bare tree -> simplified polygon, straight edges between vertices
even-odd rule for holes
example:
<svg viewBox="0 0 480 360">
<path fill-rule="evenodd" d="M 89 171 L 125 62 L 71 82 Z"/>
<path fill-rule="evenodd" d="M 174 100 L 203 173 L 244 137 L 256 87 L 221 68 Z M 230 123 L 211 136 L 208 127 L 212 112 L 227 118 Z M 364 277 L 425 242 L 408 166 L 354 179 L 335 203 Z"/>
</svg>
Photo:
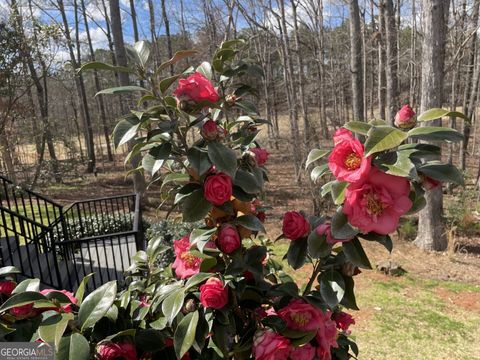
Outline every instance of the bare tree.
<svg viewBox="0 0 480 360">
<path fill-rule="evenodd" d="M 397 26 L 395 22 L 395 12 L 393 4 L 393 0 L 386 0 L 385 5 L 386 33 L 386 84 L 387 108 L 386 119 L 388 123 L 393 125 L 394 117 L 399 108 L 399 103 L 398 78 L 397 69 L 398 71 L 397 42 L 398 41 L 397 34 Z"/>
<path fill-rule="evenodd" d="M 362 60 L 363 56 L 362 51 L 362 39 L 360 23 L 360 16 L 358 0 L 349 0 L 350 20 L 350 58 L 352 82 L 353 113 L 354 121 L 364 121 L 363 84 L 363 75 Z"/>
<path fill-rule="evenodd" d="M 433 107 L 441 107 L 443 103 L 444 62 L 445 58 L 446 38 L 447 25 L 446 21 L 449 3 L 442 0 L 423 0 L 423 31 L 422 56 L 421 97 L 421 112 Z M 426 250 L 434 250 L 441 251 L 446 249 L 448 245 L 448 241 L 445 235 L 442 221 L 443 195 L 441 187 L 439 187 L 429 191 L 425 194 L 426 204 L 425 208 L 420 211 L 419 216 L 418 233 L 414 243 L 419 247 Z M 441 126 L 441 120 L 435 120 L 435 126 Z"/>
</svg>

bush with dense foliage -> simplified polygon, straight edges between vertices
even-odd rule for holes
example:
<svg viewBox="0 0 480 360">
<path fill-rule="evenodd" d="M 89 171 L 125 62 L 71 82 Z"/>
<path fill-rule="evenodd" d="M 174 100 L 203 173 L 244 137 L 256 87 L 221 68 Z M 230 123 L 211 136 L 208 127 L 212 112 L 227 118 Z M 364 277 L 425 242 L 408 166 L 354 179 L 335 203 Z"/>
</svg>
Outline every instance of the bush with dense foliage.
<svg viewBox="0 0 480 360">
<path fill-rule="evenodd" d="M 245 81 L 251 76 L 261 76 L 261 70 L 242 55 L 242 40 L 225 41 L 216 52 L 211 64 L 206 62 L 174 76 L 162 77 L 162 72 L 194 52 L 180 52 L 153 72 L 149 67 L 148 43 L 140 42 L 129 52 L 137 67 L 129 69 L 98 63 L 85 64 L 84 69 L 94 68 L 133 72 L 151 87 L 130 86 L 103 90 L 104 95 L 138 90 L 144 94 L 137 103 L 143 107 L 124 116 L 114 131 L 116 146 L 132 141 L 132 150 L 128 157 L 142 156 L 141 169 L 162 185 L 164 200 L 180 210 L 185 222 L 201 221 L 196 228 L 175 236 L 173 244 L 175 258 L 170 266 L 159 265 L 158 258 L 170 248 L 163 244 L 164 234 L 150 239 L 147 249 L 136 254 L 127 273 L 128 287 L 117 293 L 116 282 L 109 282 L 84 298 L 83 284 L 75 295 L 65 292 L 38 292 L 38 281 L 28 280 L 17 285 L 5 281 L 4 301 L 0 308 L 5 339 L 55 341 L 61 359 L 73 351 L 79 359 L 97 358 L 152 359 L 346 359 L 357 356 L 358 349 L 350 337 L 349 327 L 355 320 L 347 311 L 357 309 L 354 291 L 354 276 L 371 267 L 361 241 L 377 241 L 391 251 L 392 243 L 388 234 L 396 230 L 401 216 L 418 211 L 425 203 L 423 194 L 442 180 L 462 184 L 463 178 L 454 166 L 437 162 L 441 147 L 418 142 L 414 140 L 459 140 L 462 136 L 450 128 L 415 127 L 417 121 L 426 121 L 449 115 L 448 111 L 435 109 L 416 117 L 408 106 L 398 113 L 394 128 L 383 121 L 349 122 L 335 133 L 333 150 L 314 149 L 309 155 L 305 166 L 318 163 L 311 173 L 312 180 L 331 179 L 322 186 L 322 197 L 330 194 L 338 209 L 332 217 L 310 216 L 295 208 L 283 215 L 282 236 L 290 241 L 285 260 L 295 270 L 312 271 L 304 283 L 296 283 L 269 252 L 271 241 L 265 235 L 264 221 L 268 213 L 263 191 L 267 177 L 268 153 L 256 140 L 261 125 L 269 122 L 260 117 L 251 97 L 256 93 Z M 174 92 L 169 88 L 179 80 Z M 3 275 L 15 270 L 3 269 Z"/>
</svg>

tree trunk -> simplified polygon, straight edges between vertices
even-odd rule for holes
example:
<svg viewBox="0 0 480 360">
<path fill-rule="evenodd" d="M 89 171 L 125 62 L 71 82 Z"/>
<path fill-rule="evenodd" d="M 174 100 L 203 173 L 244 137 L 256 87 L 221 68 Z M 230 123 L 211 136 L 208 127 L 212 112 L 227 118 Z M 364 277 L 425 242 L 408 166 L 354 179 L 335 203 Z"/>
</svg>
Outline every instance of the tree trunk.
<svg viewBox="0 0 480 360">
<path fill-rule="evenodd" d="M 360 15 L 359 11 L 358 0 L 349 0 L 350 24 L 350 62 L 352 82 L 353 121 L 365 121 L 364 116 L 363 89 L 362 58 L 362 40 L 360 22 Z"/>
<path fill-rule="evenodd" d="M 386 0 L 385 7 L 386 31 L 386 59 L 387 63 L 386 70 L 386 84 L 387 106 L 386 121 L 391 125 L 393 125 L 395 115 L 399 108 L 398 80 L 397 67 L 398 63 L 397 52 L 397 29 L 395 21 L 395 13 L 393 4 L 393 0 Z"/>
<path fill-rule="evenodd" d="M 386 33 L 385 30 L 385 6 L 383 0 L 379 2 L 379 18 L 378 45 L 378 95 L 379 115 L 381 119 L 386 120 L 385 108 L 386 98 L 386 90 L 385 67 L 386 63 L 385 44 Z"/>
<path fill-rule="evenodd" d="M 171 39 L 170 30 L 169 18 L 167 14 L 165 2 L 165 0 L 161 0 L 162 14 L 163 21 L 165 26 L 165 33 L 167 40 L 167 45 L 168 57 L 170 60 L 173 56 L 172 43 Z M 170 65 L 170 75 L 173 76 L 174 74 L 174 70 L 173 65 Z"/>
<path fill-rule="evenodd" d="M 119 4 L 119 0 L 110 0 L 110 5 L 111 27 L 115 48 L 116 61 L 119 66 L 127 66 L 127 56 L 124 44 L 121 20 Z M 143 198 L 146 188 L 145 178 L 142 173 L 138 171 L 134 171 L 133 174 L 134 188 L 135 192 Z M 120 72 L 119 74 L 120 86 L 128 86 L 130 81 L 128 73 Z M 134 169 L 138 167 L 141 160 L 140 155 L 132 156 L 132 165 Z"/>
<path fill-rule="evenodd" d="M 446 17 L 448 13 L 448 2 L 441 0 L 423 0 L 423 28 L 424 32 L 422 48 L 421 105 L 420 111 L 422 112 L 430 108 L 442 107 L 443 101 L 444 62 L 445 58 L 446 36 L 447 27 L 446 22 Z M 441 187 L 425 192 L 426 204 L 424 209 L 420 211 L 419 216 L 418 233 L 414 243 L 419 247 L 426 250 L 434 250 L 441 251 L 446 249 L 448 245 L 448 241 L 445 235 L 442 222 L 443 200 L 443 195 Z M 441 120 L 434 120 L 434 126 L 441 126 Z"/>
</svg>

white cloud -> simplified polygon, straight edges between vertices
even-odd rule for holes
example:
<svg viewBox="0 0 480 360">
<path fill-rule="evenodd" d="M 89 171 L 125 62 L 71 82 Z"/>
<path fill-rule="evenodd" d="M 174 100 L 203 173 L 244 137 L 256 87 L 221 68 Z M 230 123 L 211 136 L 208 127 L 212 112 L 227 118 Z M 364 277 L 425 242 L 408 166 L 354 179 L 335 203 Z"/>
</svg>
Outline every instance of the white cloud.
<svg viewBox="0 0 480 360">
<path fill-rule="evenodd" d="M 92 45 L 94 49 L 101 48 L 107 48 L 108 46 L 108 40 L 105 33 L 100 27 L 95 27 L 97 28 L 90 28 L 90 35 L 92 43 Z M 79 37 L 81 42 L 86 44 L 88 41 L 86 31 L 82 31 L 81 33 L 80 31 Z"/>
</svg>

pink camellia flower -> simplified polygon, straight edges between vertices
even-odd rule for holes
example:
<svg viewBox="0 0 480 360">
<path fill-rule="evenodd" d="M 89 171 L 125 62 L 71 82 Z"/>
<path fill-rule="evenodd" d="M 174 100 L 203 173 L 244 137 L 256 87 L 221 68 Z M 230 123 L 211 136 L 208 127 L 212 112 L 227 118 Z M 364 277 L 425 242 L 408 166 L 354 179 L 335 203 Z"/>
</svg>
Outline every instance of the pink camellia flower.
<svg viewBox="0 0 480 360">
<path fill-rule="evenodd" d="M 208 176 L 204 183 L 204 193 L 205 199 L 214 205 L 219 206 L 230 200 L 232 193 L 232 182 L 231 178 L 227 174 L 221 173 L 216 173 L 218 174 Z"/>
<path fill-rule="evenodd" d="M 10 296 L 12 292 L 15 288 L 16 287 L 16 283 L 13 281 L 0 281 L 0 294 L 3 295 Z"/>
<path fill-rule="evenodd" d="M 399 110 L 395 116 L 394 123 L 398 128 L 405 129 L 409 129 L 415 126 L 417 121 L 415 116 L 416 114 L 412 108 L 411 109 L 410 105 L 406 104 Z"/>
<path fill-rule="evenodd" d="M 331 245 L 333 245 L 338 242 L 346 242 L 352 240 L 352 238 L 344 239 L 339 239 L 333 238 L 332 234 L 331 233 L 331 225 L 329 224 L 320 224 L 316 229 L 316 233 L 320 236 L 325 236 L 326 238 L 326 242 Z"/>
<path fill-rule="evenodd" d="M 337 129 L 333 137 L 334 145 L 336 145 L 344 141 L 349 141 L 353 139 L 354 137 L 351 131 L 344 128 L 340 128 L 338 129 Z"/>
<path fill-rule="evenodd" d="M 282 230 L 284 235 L 291 240 L 296 240 L 307 235 L 310 230 L 310 224 L 301 213 L 294 211 L 290 211 L 285 213 L 283 220 Z"/>
<path fill-rule="evenodd" d="M 355 321 L 351 315 L 342 311 L 337 312 L 333 313 L 332 318 L 335 321 L 337 328 L 342 330 L 346 332 L 349 332 L 349 326 L 356 323 L 355 322 Z"/>
<path fill-rule="evenodd" d="M 240 236 L 235 226 L 228 224 L 223 224 L 220 230 L 217 241 L 219 249 L 223 252 L 229 254 L 238 249 L 241 245 L 241 241 Z"/>
<path fill-rule="evenodd" d="M 315 348 L 309 343 L 306 344 L 300 347 L 293 347 L 290 353 L 290 359 L 293 360 L 310 360 L 314 359 L 315 355 Z"/>
<path fill-rule="evenodd" d="M 331 348 L 338 348 L 337 340 L 337 336 L 336 323 L 330 319 L 331 314 L 328 310 L 326 313 L 322 313 L 322 325 L 319 329 L 316 335 L 316 340 L 318 344 L 317 351 L 317 357 L 321 360 L 331 360 Z"/>
<path fill-rule="evenodd" d="M 289 329 L 307 332 L 319 330 L 318 329 L 322 324 L 321 311 L 312 305 L 300 299 L 291 300 L 287 306 L 278 311 L 278 316 L 284 320 Z"/>
<path fill-rule="evenodd" d="M 213 86 L 211 82 L 205 76 L 198 72 L 194 73 L 185 79 L 180 79 L 177 87 L 173 94 L 179 100 L 192 101 L 196 103 L 201 103 L 206 101 L 211 103 L 215 103 L 219 100 L 219 96 L 216 90 Z"/>
<path fill-rule="evenodd" d="M 386 235 L 396 230 L 398 224 L 399 218 L 411 208 L 412 202 L 409 197 L 410 189 L 410 184 L 408 180 L 402 177 L 387 174 L 373 167 L 364 183 L 360 184 L 352 184 L 347 187 L 343 211 L 351 225 L 358 228 L 361 232 L 365 234 L 373 231 L 379 234 Z"/>
<path fill-rule="evenodd" d="M 106 342 L 101 344 L 97 346 L 97 356 L 99 360 L 114 360 L 118 359 L 129 360 L 137 360 L 137 354 L 135 346 L 131 343 L 126 341 L 118 343 Z"/>
<path fill-rule="evenodd" d="M 33 303 L 29 303 L 31 304 L 27 304 L 11 308 L 10 311 L 11 315 L 21 319 L 26 318 L 32 317 L 36 315 L 36 312 L 34 308 L 33 310 Z"/>
<path fill-rule="evenodd" d="M 205 308 L 222 309 L 228 302 L 228 288 L 224 285 L 223 281 L 215 277 L 210 277 L 200 288 L 200 301 Z"/>
<path fill-rule="evenodd" d="M 227 132 L 214 121 L 210 119 L 204 123 L 201 130 L 201 134 L 204 139 L 209 141 L 213 141 L 222 138 L 224 138 Z"/>
<path fill-rule="evenodd" d="M 434 179 L 424 175 L 421 175 L 422 183 L 423 188 L 427 190 L 431 190 L 441 186 L 441 182 L 438 181 Z"/>
<path fill-rule="evenodd" d="M 190 247 L 189 236 L 186 236 L 179 240 L 174 240 L 174 251 L 176 257 L 172 267 L 175 271 L 176 275 L 182 279 L 185 279 L 199 273 L 201 263 L 202 259 L 196 256 L 189 251 Z"/>
<path fill-rule="evenodd" d="M 58 292 L 62 293 L 68 297 L 71 303 L 63 305 L 61 308 L 64 312 L 68 313 L 72 312 L 72 311 L 71 304 L 72 304 L 77 304 L 78 300 L 74 297 L 74 294 L 66 290 L 45 289 L 40 291 L 41 295 L 46 295 L 52 292 Z M 60 309 L 54 308 L 42 308 L 42 310 L 56 310 L 60 313 Z"/>
<path fill-rule="evenodd" d="M 363 181 L 370 171 L 371 165 L 371 156 L 364 158 L 364 146 L 359 140 L 352 137 L 348 138 L 343 135 L 336 140 L 338 141 L 328 159 L 328 164 L 329 168 L 338 181 L 346 181 L 352 183 L 360 182 Z"/>
<path fill-rule="evenodd" d="M 253 345 L 253 353 L 256 360 L 287 360 L 289 356 L 292 347 L 289 339 L 278 334 L 271 330 L 258 330 L 254 336 Z"/>
<path fill-rule="evenodd" d="M 267 161 L 270 154 L 269 153 L 267 150 L 259 147 L 254 147 L 256 148 L 251 148 L 250 151 L 255 155 L 255 159 L 258 166 L 263 166 L 266 162 Z"/>
</svg>

